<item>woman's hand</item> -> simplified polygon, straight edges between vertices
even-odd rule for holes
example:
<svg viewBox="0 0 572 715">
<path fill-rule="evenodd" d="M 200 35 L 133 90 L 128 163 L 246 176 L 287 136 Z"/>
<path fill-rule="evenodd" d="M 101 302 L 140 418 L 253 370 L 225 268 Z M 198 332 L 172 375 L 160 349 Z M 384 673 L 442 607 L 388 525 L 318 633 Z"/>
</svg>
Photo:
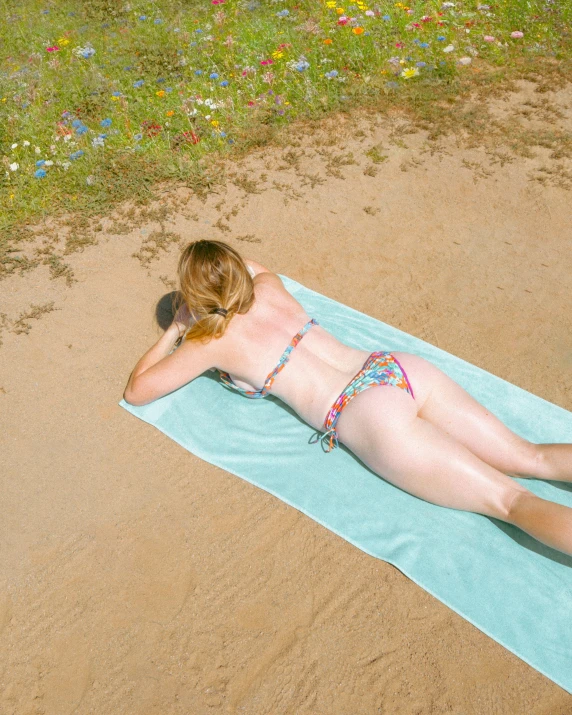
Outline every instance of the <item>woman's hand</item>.
<svg viewBox="0 0 572 715">
<path fill-rule="evenodd" d="M 183 336 L 186 331 L 192 324 L 194 322 L 185 302 L 178 309 L 173 320 L 173 325 L 176 325 L 179 332 L 179 338 Z"/>
</svg>

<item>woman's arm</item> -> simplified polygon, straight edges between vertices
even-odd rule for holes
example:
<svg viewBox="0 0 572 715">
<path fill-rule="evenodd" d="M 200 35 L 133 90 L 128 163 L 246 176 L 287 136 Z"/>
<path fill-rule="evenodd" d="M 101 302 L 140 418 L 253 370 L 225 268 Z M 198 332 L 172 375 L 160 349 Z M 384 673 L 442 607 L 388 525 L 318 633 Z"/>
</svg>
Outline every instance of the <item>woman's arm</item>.
<svg viewBox="0 0 572 715">
<path fill-rule="evenodd" d="M 188 327 L 183 323 L 173 321 L 162 336 L 153 347 L 149 349 L 137 363 L 130 376 L 123 395 L 125 400 L 131 404 L 145 404 L 138 401 L 138 393 L 136 389 L 136 380 L 147 370 L 158 363 L 161 360 L 170 354 L 175 344 L 184 333 Z"/>
</svg>

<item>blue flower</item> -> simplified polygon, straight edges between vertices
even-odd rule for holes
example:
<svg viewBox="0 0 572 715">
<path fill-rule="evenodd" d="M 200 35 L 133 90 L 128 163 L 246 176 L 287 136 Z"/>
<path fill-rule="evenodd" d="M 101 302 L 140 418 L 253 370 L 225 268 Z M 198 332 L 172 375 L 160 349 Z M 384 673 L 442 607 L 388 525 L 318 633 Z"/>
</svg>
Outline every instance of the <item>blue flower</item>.
<svg viewBox="0 0 572 715">
<path fill-rule="evenodd" d="M 43 178 L 46 176 L 47 172 L 43 169 L 37 169 L 34 175 L 37 178 Z"/>
<path fill-rule="evenodd" d="M 195 71 L 195 75 L 202 75 L 202 70 L 198 69 L 196 70 Z"/>
<path fill-rule="evenodd" d="M 140 87 L 144 84 L 144 80 L 141 79 L 134 82 L 133 85 L 135 88 L 139 88 Z"/>
<path fill-rule="evenodd" d="M 147 19 L 147 16 L 146 15 L 142 15 L 137 18 L 141 21 L 143 21 Z"/>
<path fill-rule="evenodd" d="M 157 83 L 163 83 L 167 80 L 164 78 L 159 78 L 155 81 L 157 81 Z"/>
<path fill-rule="evenodd" d="M 226 137 L 226 132 L 222 131 L 220 133 L 221 138 L 222 137 Z"/>
<path fill-rule="evenodd" d="M 203 31 L 202 29 L 198 28 L 194 30 L 196 31 L 194 32 L 198 33 L 202 33 Z"/>
<path fill-rule="evenodd" d="M 83 125 L 76 129 L 76 134 L 81 135 L 85 134 L 88 130 L 87 126 Z"/>
<path fill-rule="evenodd" d="M 177 55 L 179 55 L 183 54 L 183 50 L 182 49 L 178 49 L 177 51 Z"/>
<path fill-rule="evenodd" d="M 305 71 L 310 66 L 308 61 L 303 60 L 298 62 L 295 66 L 296 69 L 300 72 Z"/>
<path fill-rule="evenodd" d="M 112 95 L 113 96 L 117 97 L 122 96 L 121 93 L 122 92 L 115 91 L 117 92 L 113 92 Z"/>
<path fill-rule="evenodd" d="M 129 71 L 133 69 L 133 67 L 131 66 L 126 66 L 122 69 L 124 69 L 124 71 Z"/>
<path fill-rule="evenodd" d="M 103 119 L 100 123 L 100 126 L 104 127 L 108 127 L 112 124 L 112 120 L 108 118 L 105 118 L 107 119 Z"/>
<path fill-rule="evenodd" d="M 170 87 L 168 87 L 164 90 L 168 93 L 172 92 L 174 90 Z"/>
<path fill-rule="evenodd" d="M 443 41 L 447 38 L 446 37 L 441 35 L 442 36 L 438 36 L 437 39 L 439 41 Z"/>
<path fill-rule="evenodd" d="M 39 160 L 34 164 L 38 167 L 40 167 L 44 165 L 45 164 L 45 160 Z"/>
<path fill-rule="evenodd" d="M 91 48 L 84 48 L 81 53 L 82 57 L 87 59 L 91 57 L 95 54 L 95 49 Z"/>
<path fill-rule="evenodd" d="M 285 9 L 281 10 L 275 14 L 279 17 L 285 17 L 289 15 L 289 10 Z"/>
<path fill-rule="evenodd" d="M 154 24 L 160 24 L 164 21 L 160 18 L 158 18 L 154 20 Z"/>
<path fill-rule="evenodd" d="M 421 42 L 419 45 L 420 48 L 425 48 L 429 47 L 429 43 L 425 42 Z"/>
<path fill-rule="evenodd" d="M 220 86 L 224 87 L 228 86 L 229 82 L 228 80 L 224 80 L 220 82 Z"/>
<path fill-rule="evenodd" d="M 229 144 L 233 144 L 234 142 L 234 140 L 230 138 L 227 140 Z"/>
<path fill-rule="evenodd" d="M 139 133 L 135 135 L 134 136 L 135 141 L 140 141 L 142 139 L 143 135 L 140 133 Z"/>
<path fill-rule="evenodd" d="M 42 10 L 41 14 L 49 14 L 50 11 L 47 8 L 46 10 Z"/>
<path fill-rule="evenodd" d="M 82 122 L 78 119 L 74 119 L 72 122 L 72 127 L 77 128 L 81 126 L 82 124 Z"/>
<path fill-rule="evenodd" d="M 101 133 L 98 135 L 100 139 L 105 139 L 107 137 L 107 133 Z"/>
<path fill-rule="evenodd" d="M 80 157 L 84 154 L 83 150 L 79 150 L 69 155 L 69 159 L 71 160 L 75 160 Z"/>
<path fill-rule="evenodd" d="M 210 79 L 217 79 L 219 77 L 218 73 L 214 72 L 212 72 L 209 76 Z"/>
<path fill-rule="evenodd" d="M 384 15 L 382 19 L 386 21 L 390 21 L 391 19 L 392 18 L 388 15 Z"/>
<path fill-rule="evenodd" d="M 329 72 L 325 73 L 325 75 L 324 76 L 329 79 L 336 78 L 334 77 L 338 76 L 338 71 L 334 69 Z"/>
<path fill-rule="evenodd" d="M 426 62 L 422 61 L 420 61 L 416 63 L 416 66 L 421 68 L 426 66 Z"/>
<path fill-rule="evenodd" d="M 417 38 L 416 37 L 413 41 L 413 43 L 419 44 L 418 43 L 421 41 Z"/>
</svg>

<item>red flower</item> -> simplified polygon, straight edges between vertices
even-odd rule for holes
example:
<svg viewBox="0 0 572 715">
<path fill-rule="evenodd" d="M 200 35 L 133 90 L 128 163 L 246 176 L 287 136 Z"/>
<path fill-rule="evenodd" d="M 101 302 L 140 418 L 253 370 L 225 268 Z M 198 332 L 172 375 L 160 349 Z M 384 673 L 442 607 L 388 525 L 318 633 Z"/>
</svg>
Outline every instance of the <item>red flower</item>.
<svg viewBox="0 0 572 715">
<path fill-rule="evenodd" d="M 159 134 L 162 130 L 162 126 L 152 120 L 144 120 L 141 124 L 141 128 L 145 133 L 147 137 L 153 137 Z"/>
</svg>

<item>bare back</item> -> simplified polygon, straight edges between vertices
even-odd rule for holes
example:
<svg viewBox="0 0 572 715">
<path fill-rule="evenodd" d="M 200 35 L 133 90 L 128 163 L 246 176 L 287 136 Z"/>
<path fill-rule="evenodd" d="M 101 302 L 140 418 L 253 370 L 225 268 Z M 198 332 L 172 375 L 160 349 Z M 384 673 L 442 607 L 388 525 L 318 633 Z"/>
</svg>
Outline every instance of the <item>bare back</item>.
<svg viewBox="0 0 572 715">
<path fill-rule="evenodd" d="M 228 372 L 238 386 L 250 390 L 260 389 L 269 374 L 276 366 L 285 349 L 295 335 L 312 318 L 284 287 L 279 277 L 273 273 L 258 273 L 254 279 L 255 302 L 247 314 L 233 316 L 223 337 L 208 344 L 206 348 L 212 354 L 213 366 L 224 372 Z M 270 393 L 290 406 L 305 421 L 316 429 L 321 429 L 327 413 L 341 392 L 360 369 L 370 353 L 354 349 L 340 342 L 320 325 L 315 325 L 305 334 L 291 354 L 287 364 L 274 380 Z"/>
</svg>

